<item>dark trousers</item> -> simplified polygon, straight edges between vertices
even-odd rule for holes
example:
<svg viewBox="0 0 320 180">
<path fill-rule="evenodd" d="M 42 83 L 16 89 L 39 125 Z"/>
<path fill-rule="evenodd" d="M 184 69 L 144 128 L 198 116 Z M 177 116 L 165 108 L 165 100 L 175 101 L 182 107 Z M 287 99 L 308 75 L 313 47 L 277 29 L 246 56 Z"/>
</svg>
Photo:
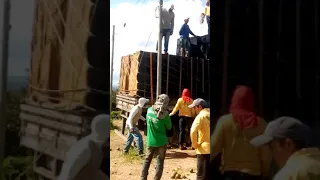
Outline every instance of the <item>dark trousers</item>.
<svg viewBox="0 0 320 180">
<path fill-rule="evenodd" d="M 264 179 L 260 176 L 256 176 L 245 173 L 234 171 L 228 171 L 224 172 L 224 179 L 227 180 L 260 180 Z"/>
<path fill-rule="evenodd" d="M 162 176 L 164 166 L 164 162 L 166 153 L 167 145 L 159 147 L 147 147 L 146 150 L 146 154 L 145 159 L 143 165 L 141 180 L 147 180 L 148 172 L 148 171 L 150 167 L 153 156 L 156 155 L 157 162 L 156 169 L 156 173 L 154 179 L 155 180 L 160 180 Z"/>
<path fill-rule="evenodd" d="M 208 33 L 210 39 L 210 16 L 206 16 L 206 19 L 208 27 Z"/>
<path fill-rule="evenodd" d="M 179 124 L 179 144 L 182 145 L 183 145 L 184 142 L 185 144 L 185 131 L 187 123 L 187 122 L 190 118 L 189 117 L 181 116 L 180 115 Z"/>
<path fill-rule="evenodd" d="M 210 161 L 210 154 L 197 154 L 197 180 L 209 180 Z"/>
</svg>

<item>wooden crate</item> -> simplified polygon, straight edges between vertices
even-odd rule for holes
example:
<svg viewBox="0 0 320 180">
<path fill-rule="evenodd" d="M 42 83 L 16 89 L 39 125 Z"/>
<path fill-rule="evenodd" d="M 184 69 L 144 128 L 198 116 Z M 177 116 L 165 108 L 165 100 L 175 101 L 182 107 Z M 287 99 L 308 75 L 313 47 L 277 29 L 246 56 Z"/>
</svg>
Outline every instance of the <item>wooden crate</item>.
<svg viewBox="0 0 320 180">
<path fill-rule="evenodd" d="M 20 104 L 21 111 L 20 115 L 21 123 L 21 132 L 20 145 L 33 150 L 35 154 L 34 168 L 34 172 L 48 179 L 55 179 L 59 174 L 61 169 L 62 163 L 69 148 L 81 138 L 89 134 L 90 132 L 90 124 L 92 117 L 87 117 L 78 115 L 65 111 L 63 112 L 51 109 L 44 109 L 46 108 L 25 104 Z"/>
<path fill-rule="evenodd" d="M 191 90 L 192 95 L 194 98 L 201 97 L 205 99 L 209 99 L 209 93 L 210 89 L 209 80 L 209 74 L 210 64 L 208 60 L 192 58 L 184 58 L 177 56 L 169 56 L 163 55 L 162 60 L 162 71 L 161 92 L 166 94 L 173 100 L 177 100 L 181 93 L 184 87 Z M 155 97 L 157 78 L 157 53 L 139 51 L 131 55 L 122 57 L 120 74 L 119 93 L 134 96 L 150 98 L 151 100 Z"/>
</svg>

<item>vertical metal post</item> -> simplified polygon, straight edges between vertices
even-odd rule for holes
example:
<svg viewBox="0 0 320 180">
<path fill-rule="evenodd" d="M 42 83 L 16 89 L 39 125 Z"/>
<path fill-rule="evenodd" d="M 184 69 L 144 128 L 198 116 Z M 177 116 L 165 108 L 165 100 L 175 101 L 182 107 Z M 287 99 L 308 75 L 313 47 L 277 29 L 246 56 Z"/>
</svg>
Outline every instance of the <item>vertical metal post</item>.
<svg viewBox="0 0 320 180">
<path fill-rule="evenodd" d="M 156 95 L 156 99 L 161 93 L 161 84 L 162 76 L 161 78 L 162 68 L 162 10 L 163 0 L 160 0 L 159 5 L 159 29 L 158 46 L 157 63 L 157 84 Z"/>
<path fill-rule="evenodd" d="M 4 176 L 3 167 L 4 153 L 5 147 L 6 115 L 6 104 L 7 82 L 7 75 L 8 64 L 9 42 L 10 20 L 10 0 L 3 0 L 3 14 L 2 37 L 0 43 L 1 41 L 1 56 L 2 54 L 1 61 L 1 67 L 0 88 L 0 129 L 1 134 L 0 137 L 0 179 L 4 179 L 3 174 Z"/>
<path fill-rule="evenodd" d="M 260 0 L 259 5 L 259 112 L 262 117 L 263 113 L 263 69 L 263 60 L 264 48 L 264 44 L 263 39 L 264 41 L 263 34 L 263 22 L 264 7 L 263 9 L 264 4 L 264 0 Z"/>
<path fill-rule="evenodd" d="M 113 68 L 114 54 L 114 50 L 115 34 L 115 25 L 113 25 L 112 36 L 112 45 L 111 58 L 110 73 L 110 94 L 112 98 L 113 96 Z M 110 100 L 110 110 L 112 107 L 112 100 Z"/>
<path fill-rule="evenodd" d="M 277 33 L 278 42 L 277 43 L 278 45 L 277 50 L 276 67 L 277 65 L 275 88 L 275 103 L 274 107 L 276 107 L 274 113 L 274 117 L 278 117 L 279 115 L 279 88 L 279 78 L 280 74 L 279 67 L 281 51 L 281 43 L 282 25 L 282 16 L 283 0 L 279 0 L 278 8 L 278 12 Z"/>
<path fill-rule="evenodd" d="M 301 96 L 300 83 L 301 83 L 300 78 L 301 80 L 300 71 L 300 55 L 301 57 L 300 48 L 300 0 L 296 0 L 296 90 L 297 96 L 300 100 Z"/>
<path fill-rule="evenodd" d="M 222 113 L 226 113 L 227 107 L 227 103 L 228 83 L 228 64 L 229 46 L 229 35 L 230 17 L 230 0 L 226 0 L 225 3 L 225 18 L 224 37 L 224 50 L 223 65 L 223 69 L 222 88 Z"/>
</svg>

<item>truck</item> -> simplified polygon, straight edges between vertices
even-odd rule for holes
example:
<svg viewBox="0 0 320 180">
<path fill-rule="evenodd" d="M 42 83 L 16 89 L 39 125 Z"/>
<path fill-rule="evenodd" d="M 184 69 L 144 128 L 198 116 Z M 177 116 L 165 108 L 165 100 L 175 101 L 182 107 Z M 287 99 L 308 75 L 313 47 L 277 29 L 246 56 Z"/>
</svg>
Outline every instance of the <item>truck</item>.
<svg viewBox="0 0 320 180">
<path fill-rule="evenodd" d="M 154 103 L 156 99 L 157 68 L 157 53 L 141 51 L 138 51 L 133 54 L 121 57 L 121 64 L 119 85 L 116 97 L 116 107 L 121 111 L 122 127 L 122 134 L 125 134 L 125 122 L 129 114 L 132 107 L 137 104 L 139 98 L 144 97 L 150 99 L 150 103 L 144 107 L 143 112 L 145 114 L 148 107 Z M 180 96 L 184 88 L 188 88 L 191 92 L 192 98 L 202 98 L 209 101 L 210 97 L 210 61 L 207 59 L 188 57 L 184 57 L 172 55 L 162 55 L 162 66 L 161 93 L 167 94 L 170 98 L 169 109 L 171 111 Z M 171 143 L 176 143 L 178 138 L 178 131 L 174 131 Z M 177 126 L 177 121 L 172 120 L 174 130 Z M 142 130 L 144 127 L 141 121 L 139 126 Z"/>
<path fill-rule="evenodd" d="M 33 28 L 33 36 L 31 46 L 31 55 L 30 70 L 28 86 L 28 92 L 20 106 L 20 145 L 33 151 L 34 159 L 32 166 L 33 170 L 36 175 L 35 180 L 56 180 L 59 174 L 67 152 L 71 146 L 83 137 L 90 133 L 90 125 L 93 117 L 98 114 L 103 113 L 109 113 L 110 109 L 110 85 L 104 82 L 110 77 L 109 63 L 108 59 L 109 53 L 102 47 L 109 44 L 109 34 L 105 33 L 110 26 L 101 27 L 105 20 L 110 18 L 104 9 L 109 9 L 109 1 L 101 0 L 98 2 L 83 0 L 79 0 L 75 3 L 70 1 L 47 1 L 35 0 L 35 12 Z M 105 173 L 109 174 L 109 157 L 106 157 L 103 161 L 101 168 Z M 80 14 L 76 9 L 81 10 Z M 104 80 L 99 77 L 106 77 Z M 92 14 L 93 10 L 96 14 Z"/>
</svg>

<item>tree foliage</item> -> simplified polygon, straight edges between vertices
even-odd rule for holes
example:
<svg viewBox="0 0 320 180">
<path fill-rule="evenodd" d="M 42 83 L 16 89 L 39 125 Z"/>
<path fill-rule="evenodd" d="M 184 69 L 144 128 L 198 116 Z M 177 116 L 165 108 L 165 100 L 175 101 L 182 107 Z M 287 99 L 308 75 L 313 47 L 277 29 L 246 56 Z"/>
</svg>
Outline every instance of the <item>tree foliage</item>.
<svg viewBox="0 0 320 180">
<path fill-rule="evenodd" d="M 4 173 L 4 177 L 9 180 L 18 177 L 20 173 L 26 171 L 26 173 L 20 179 L 34 179 L 33 177 L 32 166 L 33 158 L 32 154 L 29 150 L 25 148 L 20 146 L 20 120 L 19 116 L 20 108 L 20 104 L 26 94 L 26 90 L 24 89 L 20 91 L 8 92 L 6 97 L 7 102 L 6 109 L 6 134 L 5 155 L 5 159 L 3 163 Z"/>
</svg>

